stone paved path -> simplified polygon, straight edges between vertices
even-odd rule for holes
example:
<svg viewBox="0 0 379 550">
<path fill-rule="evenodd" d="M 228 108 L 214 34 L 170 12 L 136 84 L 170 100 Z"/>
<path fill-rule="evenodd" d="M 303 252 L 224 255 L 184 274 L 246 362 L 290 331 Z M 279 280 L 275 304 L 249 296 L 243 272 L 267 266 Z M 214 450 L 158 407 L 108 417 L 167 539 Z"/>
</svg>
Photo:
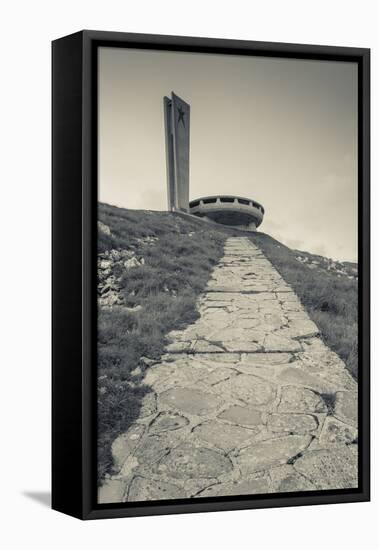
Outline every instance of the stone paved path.
<svg viewBox="0 0 379 550">
<path fill-rule="evenodd" d="M 200 318 L 184 330 L 171 333 L 167 354 L 147 371 L 145 381 L 153 390 L 144 400 L 139 418 L 129 430 L 114 441 L 112 448 L 117 474 L 105 481 L 99 492 L 99 502 L 140 501 L 162 499 L 267 493 L 357 487 L 357 386 L 336 354 L 323 344 L 316 326 L 310 319 L 295 294 L 257 247 L 244 237 L 227 239 L 224 255 L 215 269 L 199 304 Z"/>
</svg>

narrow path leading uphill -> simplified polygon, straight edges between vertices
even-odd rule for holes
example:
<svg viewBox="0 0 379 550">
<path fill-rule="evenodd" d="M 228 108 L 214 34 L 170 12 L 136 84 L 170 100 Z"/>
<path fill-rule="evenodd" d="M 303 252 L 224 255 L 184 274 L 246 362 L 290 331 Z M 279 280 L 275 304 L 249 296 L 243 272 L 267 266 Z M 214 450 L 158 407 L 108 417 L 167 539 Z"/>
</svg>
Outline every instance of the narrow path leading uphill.
<svg viewBox="0 0 379 550">
<path fill-rule="evenodd" d="M 106 479 L 99 491 L 99 502 L 139 501 L 177 498 L 269 493 L 357 487 L 357 384 L 348 373 L 342 361 L 320 339 L 317 328 L 303 308 L 296 295 L 258 248 L 246 237 L 232 237 L 226 240 L 224 256 L 214 270 L 205 292 L 199 301 L 200 318 L 184 330 L 172 332 L 166 355 L 146 372 L 145 381 L 153 390 L 145 397 L 139 418 L 128 431 L 113 442 L 112 451 L 117 474 Z"/>
</svg>

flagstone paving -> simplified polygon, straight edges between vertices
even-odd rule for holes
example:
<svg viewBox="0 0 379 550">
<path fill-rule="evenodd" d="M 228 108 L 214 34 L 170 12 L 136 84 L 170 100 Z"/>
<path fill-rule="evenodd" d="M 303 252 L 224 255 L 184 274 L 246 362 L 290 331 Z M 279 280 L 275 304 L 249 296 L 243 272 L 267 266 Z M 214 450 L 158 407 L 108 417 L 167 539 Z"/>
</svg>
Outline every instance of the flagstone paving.
<svg viewBox="0 0 379 550">
<path fill-rule="evenodd" d="M 138 421 L 114 441 L 112 449 L 116 473 L 105 480 L 99 491 L 99 502 L 141 501 L 179 498 L 286 492 L 357 487 L 357 385 L 338 356 L 323 343 L 317 327 L 310 319 L 296 295 L 258 248 L 245 237 L 233 237 L 226 240 L 224 255 L 215 269 L 204 293 L 198 301 L 199 319 L 184 330 L 171 332 L 166 354 L 147 371 L 144 381 L 152 390 L 144 400 Z"/>
</svg>

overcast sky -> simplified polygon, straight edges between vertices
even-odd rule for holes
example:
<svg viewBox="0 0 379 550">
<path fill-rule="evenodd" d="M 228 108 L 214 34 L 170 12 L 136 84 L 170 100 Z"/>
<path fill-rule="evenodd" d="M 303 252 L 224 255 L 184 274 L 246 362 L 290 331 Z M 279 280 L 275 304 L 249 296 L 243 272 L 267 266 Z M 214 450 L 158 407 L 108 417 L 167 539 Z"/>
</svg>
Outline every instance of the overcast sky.
<svg viewBox="0 0 379 550">
<path fill-rule="evenodd" d="M 253 57 L 133 50 L 118 48 L 101 48 L 99 58 L 99 200 L 113 205 L 134 209 L 166 210 L 167 206 L 163 97 L 173 91 L 191 105 L 190 199 L 213 194 L 235 194 L 258 200 L 265 208 L 265 217 L 260 230 L 273 236 L 288 246 L 342 260 L 357 260 L 357 65 L 352 63 L 311 61 Z"/>
</svg>

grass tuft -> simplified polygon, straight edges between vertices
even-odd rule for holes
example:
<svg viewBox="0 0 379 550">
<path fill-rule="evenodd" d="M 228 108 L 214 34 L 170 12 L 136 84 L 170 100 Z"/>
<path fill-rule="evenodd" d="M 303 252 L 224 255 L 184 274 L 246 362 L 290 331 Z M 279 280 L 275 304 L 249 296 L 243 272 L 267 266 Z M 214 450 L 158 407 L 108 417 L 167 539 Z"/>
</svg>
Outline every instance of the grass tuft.
<svg viewBox="0 0 379 550">
<path fill-rule="evenodd" d="M 336 397 L 337 396 L 333 393 L 321 393 L 320 396 L 324 402 L 327 408 L 328 414 L 329 415 L 333 415 L 334 413 Z"/>
</svg>

